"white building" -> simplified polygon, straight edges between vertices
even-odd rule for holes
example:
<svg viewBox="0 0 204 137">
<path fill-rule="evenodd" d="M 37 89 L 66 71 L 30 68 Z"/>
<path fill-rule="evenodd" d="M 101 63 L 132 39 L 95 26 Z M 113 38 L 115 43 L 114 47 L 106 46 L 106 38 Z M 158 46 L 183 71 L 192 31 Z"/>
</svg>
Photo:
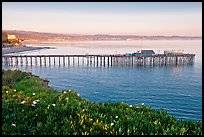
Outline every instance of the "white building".
<svg viewBox="0 0 204 137">
<path fill-rule="evenodd" d="M 9 35 L 9 33 L 7 38 L 10 39 L 16 39 L 16 36 L 14 35 Z"/>
<path fill-rule="evenodd" d="M 165 49 L 164 54 L 183 54 L 184 52 L 184 50 L 166 50 Z"/>
</svg>

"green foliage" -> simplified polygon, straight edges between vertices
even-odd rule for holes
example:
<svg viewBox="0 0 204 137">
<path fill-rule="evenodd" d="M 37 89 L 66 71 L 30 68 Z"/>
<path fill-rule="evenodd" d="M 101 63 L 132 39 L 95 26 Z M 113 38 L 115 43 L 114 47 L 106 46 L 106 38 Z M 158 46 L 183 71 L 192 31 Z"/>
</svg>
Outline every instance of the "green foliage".
<svg viewBox="0 0 204 137">
<path fill-rule="evenodd" d="M 14 87 L 16 86 L 16 82 L 17 83 L 24 78 L 28 78 L 29 77 L 33 75 L 30 73 L 22 72 L 18 70 L 13 71 L 11 70 L 6 70 L 8 71 L 2 70 L 2 84 L 5 85 L 9 86 L 10 87 Z"/>
<path fill-rule="evenodd" d="M 58 92 L 49 87 L 43 86 L 43 80 L 28 73 L 15 70 L 14 72 L 10 70 L 6 71 L 3 70 L 2 101 L 2 134 L 5 135 L 75 135 L 202 135 L 202 125 L 201 121 L 196 121 L 178 120 L 174 117 L 169 116 L 167 112 L 162 110 L 156 110 L 144 105 L 134 105 L 130 106 L 121 102 L 114 103 L 110 101 L 108 102 L 96 104 L 80 97 L 80 95 L 71 90 L 67 90 L 60 92 Z M 39 100 L 39 102 L 36 106 L 32 106 L 35 100 Z"/>
</svg>

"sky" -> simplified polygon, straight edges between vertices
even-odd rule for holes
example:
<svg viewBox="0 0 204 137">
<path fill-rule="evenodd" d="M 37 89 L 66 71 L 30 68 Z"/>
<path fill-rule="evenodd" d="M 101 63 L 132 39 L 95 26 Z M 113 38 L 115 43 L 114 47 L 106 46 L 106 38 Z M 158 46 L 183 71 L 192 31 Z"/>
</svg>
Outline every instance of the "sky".
<svg viewBox="0 0 204 137">
<path fill-rule="evenodd" d="M 122 35 L 145 35 L 149 36 L 162 35 L 197 36 L 202 36 L 202 2 L 2 2 L 2 30 L 19 30 L 43 32 L 59 33 L 74 34 L 99 34 Z"/>
</svg>

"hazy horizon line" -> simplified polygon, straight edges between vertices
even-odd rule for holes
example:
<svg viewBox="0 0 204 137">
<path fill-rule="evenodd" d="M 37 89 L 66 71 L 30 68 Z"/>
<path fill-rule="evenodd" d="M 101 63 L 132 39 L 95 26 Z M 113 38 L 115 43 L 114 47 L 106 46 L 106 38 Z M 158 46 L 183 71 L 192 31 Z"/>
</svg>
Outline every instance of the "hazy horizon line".
<svg viewBox="0 0 204 137">
<path fill-rule="evenodd" d="M 199 35 L 200 36 L 196 35 L 160 35 L 162 34 L 158 35 L 156 34 L 154 35 L 148 35 L 134 34 L 106 34 L 102 33 L 88 34 L 83 34 L 75 33 L 77 34 L 71 33 L 67 33 L 53 32 L 46 32 L 40 31 L 26 30 L 16 30 L 8 29 L 10 30 L 6 29 L 2 29 L 2 31 L 22 31 L 29 32 L 44 33 L 58 34 L 69 35 L 104 35 L 119 36 L 163 36 L 170 37 L 174 36 L 179 37 L 202 37 L 202 34 L 201 36 Z"/>
</svg>

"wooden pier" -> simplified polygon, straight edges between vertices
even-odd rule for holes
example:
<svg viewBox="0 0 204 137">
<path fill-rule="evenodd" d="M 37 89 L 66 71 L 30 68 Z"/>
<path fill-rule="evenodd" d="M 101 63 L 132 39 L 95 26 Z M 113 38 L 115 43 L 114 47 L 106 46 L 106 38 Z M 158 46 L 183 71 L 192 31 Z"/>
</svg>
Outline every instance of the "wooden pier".
<svg viewBox="0 0 204 137">
<path fill-rule="evenodd" d="M 169 65 L 176 65 L 193 64 L 195 59 L 195 54 L 189 54 L 173 55 L 157 54 L 149 56 L 130 56 L 115 54 L 117 55 L 21 55 L 17 56 L 13 55 L 3 55 L 2 58 L 2 66 L 7 65 L 16 65 L 45 66 L 57 65 L 60 66 L 78 66 L 82 65 L 99 67 L 100 66 L 106 67 L 113 66 L 148 66 Z"/>
</svg>

